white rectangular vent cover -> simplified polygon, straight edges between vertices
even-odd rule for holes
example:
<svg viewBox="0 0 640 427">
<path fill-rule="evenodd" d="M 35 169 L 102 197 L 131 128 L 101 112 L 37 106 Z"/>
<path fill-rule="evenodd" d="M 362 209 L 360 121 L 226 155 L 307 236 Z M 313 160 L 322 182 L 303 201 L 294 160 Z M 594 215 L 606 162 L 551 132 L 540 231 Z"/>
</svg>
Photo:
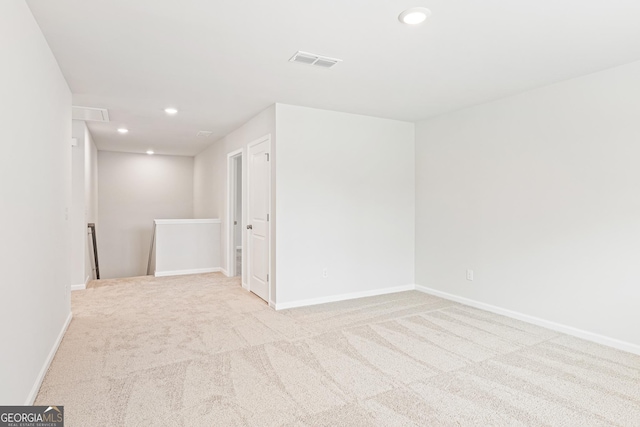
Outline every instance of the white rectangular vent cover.
<svg viewBox="0 0 640 427">
<path fill-rule="evenodd" d="M 72 119 L 77 120 L 88 121 L 109 122 L 109 117 L 108 110 L 103 108 L 99 108 L 78 106 L 72 106 Z"/>
<path fill-rule="evenodd" d="M 213 133 L 210 131 L 200 131 L 197 133 L 197 137 L 208 137 Z"/>
<path fill-rule="evenodd" d="M 288 61 L 293 62 L 316 66 L 323 68 L 331 68 L 343 60 L 323 56 L 301 51 L 299 51 Z"/>
</svg>

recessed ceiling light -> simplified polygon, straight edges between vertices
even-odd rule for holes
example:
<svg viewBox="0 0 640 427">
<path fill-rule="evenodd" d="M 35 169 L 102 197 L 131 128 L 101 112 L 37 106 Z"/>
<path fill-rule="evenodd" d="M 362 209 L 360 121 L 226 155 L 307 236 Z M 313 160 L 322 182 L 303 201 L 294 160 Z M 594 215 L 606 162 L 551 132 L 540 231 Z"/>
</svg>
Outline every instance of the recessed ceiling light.
<svg viewBox="0 0 640 427">
<path fill-rule="evenodd" d="M 120 128 L 116 130 L 120 133 L 123 134 L 124 134 L 128 133 L 128 129 L 124 128 Z"/>
<path fill-rule="evenodd" d="M 422 7 L 414 7 L 406 10 L 401 13 L 398 18 L 401 22 L 410 25 L 416 25 L 421 23 L 427 19 L 431 15 L 431 11 L 429 9 Z"/>
<path fill-rule="evenodd" d="M 172 115 L 174 115 L 178 113 L 178 110 L 175 108 L 173 108 L 169 107 L 164 110 L 167 114 Z"/>
<path fill-rule="evenodd" d="M 148 150 L 147 149 L 146 154 L 151 155 L 155 154 L 154 153 L 154 151 L 152 150 Z"/>
</svg>

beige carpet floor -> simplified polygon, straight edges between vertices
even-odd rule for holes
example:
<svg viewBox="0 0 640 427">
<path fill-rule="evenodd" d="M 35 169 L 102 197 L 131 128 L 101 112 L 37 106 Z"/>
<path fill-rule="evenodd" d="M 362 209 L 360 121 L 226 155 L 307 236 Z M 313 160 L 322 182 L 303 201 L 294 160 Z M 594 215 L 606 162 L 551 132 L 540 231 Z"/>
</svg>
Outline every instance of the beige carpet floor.
<svg viewBox="0 0 640 427">
<path fill-rule="evenodd" d="M 65 405 L 66 426 L 527 426 L 640 426 L 640 357 L 612 349 L 414 291 L 277 312 L 239 286 L 239 278 L 228 279 L 217 273 L 169 278 L 148 277 L 94 282 L 89 290 L 73 292 L 72 303 L 74 317 L 37 397 L 37 405 Z"/>
</svg>

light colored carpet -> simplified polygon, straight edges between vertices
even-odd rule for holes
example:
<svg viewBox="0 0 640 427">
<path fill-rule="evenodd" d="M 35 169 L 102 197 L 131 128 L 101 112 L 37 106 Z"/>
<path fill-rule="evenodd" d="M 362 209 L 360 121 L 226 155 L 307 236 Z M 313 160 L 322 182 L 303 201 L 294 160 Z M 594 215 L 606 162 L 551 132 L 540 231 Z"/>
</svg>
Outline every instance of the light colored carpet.
<svg viewBox="0 0 640 427">
<path fill-rule="evenodd" d="M 94 282 L 89 289 L 72 293 L 74 318 L 40 390 L 36 405 L 65 405 L 67 426 L 501 426 L 640 426 L 640 357 L 413 291 L 279 312 L 272 311 L 263 301 L 241 289 L 238 278 L 228 279 L 218 273 L 170 278 L 147 277 Z"/>
</svg>

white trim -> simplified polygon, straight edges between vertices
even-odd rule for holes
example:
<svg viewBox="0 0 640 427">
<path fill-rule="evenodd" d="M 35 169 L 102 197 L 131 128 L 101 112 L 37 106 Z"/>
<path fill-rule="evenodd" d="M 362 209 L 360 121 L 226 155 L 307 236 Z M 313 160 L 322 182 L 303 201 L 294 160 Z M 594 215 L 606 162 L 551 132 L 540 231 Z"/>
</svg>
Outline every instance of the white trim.
<svg viewBox="0 0 640 427">
<path fill-rule="evenodd" d="M 84 290 L 86 289 L 86 284 L 79 284 L 75 285 L 71 285 L 70 288 L 71 291 L 75 291 Z"/>
<path fill-rule="evenodd" d="M 248 284 L 244 282 L 242 282 L 242 288 L 248 291 L 250 291 L 249 288 Z"/>
<path fill-rule="evenodd" d="M 274 282 L 274 278 L 272 272 L 272 249 L 273 245 L 272 238 L 272 223 L 274 215 L 272 209 L 272 195 L 273 188 L 272 175 L 273 177 L 272 163 L 273 157 L 272 155 L 271 132 L 247 144 L 247 159 L 245 168 L 247 176 L 246 183 L 246 208 L 243 204 L 243 210 L 247 213 L 246 222 L 251 221 L 250 214 L 249 186 L 251 182 L 251 169 L 249 166 L 250 149 L 254 146 L 267 141 L 267 150 L 269 161 L 268 198 L 268 215 L 270 219 L 267 227 L 268 241 L 268 296 L 267 300 L 269 303 L 272 299 L 272 286 Z M 244 236 L 247 241 L 242 243 L 247 249 L 242 251 L 242 261 L 243 271 L 247 271 L 247 290 L 251 291 L 250 286 L 251 268 L 249 254 L 251 250 L 250 245 L 251 240 L 245 232 Z"/>
<path fill-rule="evenodd" d="M 72 319 L 73 313 L 69 312 L 68 316 L 46 359 L 25 402 L 25 406 L 29 406 L 33 405 L 48 369 L 53 360 L 63 338 Z"/>
<path fill-rule="evenodd" d="M 232 218 L 236 203 L 235 197 L 236 195 L 236 191 L 232 191 L 232 183 L 235 178 L 236 169 L 234 163 L 236 157 L 241 156 L 242 161 L 244 162 L 244 148 L 240 148 L 227 154 L 227 178 L 226 199 L 227 207 L 226 230 L 227 234 L 226 239 L 226 248 L 224 248 L 227 254 L 227 266 L 226 271 L 228 271 L 230 275 L 234 275 L 238 272 L 235 271 L 235 255 L 233 250 L 234 238 L 234 228 L 232 225 Z M 242 194 L 244 200 L 245 189 L 243 179 L 242 186 Z M 241 221 L 240 227 L 243 227 L 244 221 L 242 220 Z M 244 211 L 244 201 L 243 199 L 242 207 Z M 244 217 L 241 212 L 241 216 L 244 220 Z M 244 233 L 242 230 L 242 235 L 244 238 Z"/>
<path fill-rule="evenodd" d="M 317 298 L 281 303 L 270 302 L 269 306 L 276 310 L 280 310 L 314 305 L 380 295 L 415 290 L 469 306 L 525 322 L 603 345 L 631 353 L 640 355 L 640 345 L 620 340 L 536 317 L 466 298 L 418 285 L 406 285 L 396 287 Z M 242 287 L 247 288 L 244 282 Z"/>
<path fill-rule="evenodd" d="M 92 277 L 91 275 L 87 275 L 85 282 L 85 288 L 87 284 L 91 281 L 91 277 Z"/>
<path fill-rule="evenodd" d="M 627 342 L 594 333 L 558 323 L 495 306 L 474 300 L 433 289 L 417 285 L 414 287 L 418 291 L 480 309 L 522 321 L 556 331 L 607 346 L 628 352 L 640 355 L 640 345 Z"/>
<path fill-rule="evenodd" d="M 227 277 L 231 277 L 230 276 L 227 270 L 222 268 L 221 267 L 220 272 Z"/>
<path fill-rule="evenodd" d="M 221 219 L 155 219 L 154 222 L 157 225 L 167 225 L 188 224 L 204 224 L 217 223 L 221 223 Z"/>
<path fill-rule="evenodd" d="M 415 285 L 411 284 L 410 285 L 406 285 L 388 288 L 337 295 L 289 302 L 281 303 L 275 303 L 275 309 L 280 310 L 308 306 L 341 301 L 374 296 L 382 295 L 401 292 L 410 291 L 415 289 Z"/>
<path fill-rule="evenodd" d="M 157 277 L 176 276 L 181 275 L 200 274 L 205 273 L 218 272 L 222 271 L 220 267 L 213 268 L 191 269 L 187 270 L 165 271 L 158 272 L 157 270 L 153 276 Z"/>
</svg>

